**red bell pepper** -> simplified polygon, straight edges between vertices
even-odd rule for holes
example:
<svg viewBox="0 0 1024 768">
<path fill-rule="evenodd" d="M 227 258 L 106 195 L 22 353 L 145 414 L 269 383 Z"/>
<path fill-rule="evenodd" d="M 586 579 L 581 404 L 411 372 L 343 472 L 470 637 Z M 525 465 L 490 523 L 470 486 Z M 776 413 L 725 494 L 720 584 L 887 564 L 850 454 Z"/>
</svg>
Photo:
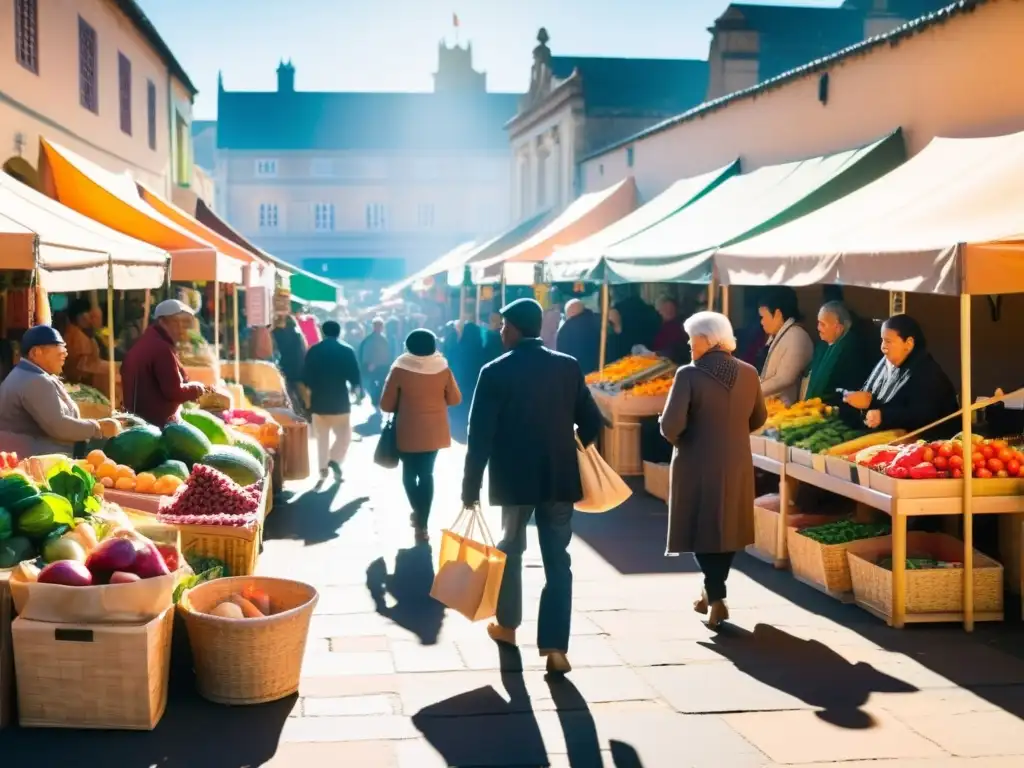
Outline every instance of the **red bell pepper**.
<svg viewBox="0 0 1024 768">
<path fill-rule="evenodd" d="M 938 471 L 932 463 L 926 462 L 921 462 L 909 469 L 909 474 L 911 479 L 919 480 L 924 479 L 936 479 L 938 476 Z"/>
<path fill-rule="evenodd" d="M 903 466 L 890 465 L 886 470 L 887 475 L 895 479 L 908 479 L 910 475 L 910 471 L 907 467 Z"/>
<path fill-rule="evenodd" d="M 922 463 L 924 452 L 929 446 L 925 443 L 919 443 L 903 447 L 891 463 L 892 466 L 904 467 L 910 469 Z"/>
</svg>

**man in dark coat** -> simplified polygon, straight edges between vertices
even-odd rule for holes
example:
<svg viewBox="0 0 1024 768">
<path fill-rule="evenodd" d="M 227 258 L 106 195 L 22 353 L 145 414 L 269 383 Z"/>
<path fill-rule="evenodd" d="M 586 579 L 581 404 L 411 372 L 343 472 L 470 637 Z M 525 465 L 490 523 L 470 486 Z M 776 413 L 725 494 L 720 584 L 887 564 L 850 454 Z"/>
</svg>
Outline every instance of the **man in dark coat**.
<svg viewBox="0 0 1024 768">
<path fill-rule="evenodd" d="M 502 308 L 502 342 L 510 351 L 482 368 L 471 410 L 462 499 L 466 506 L 479 504 L 484 470 L 489 466 L 489 496 L 491 504 L 502 506 L 503 536 L 498 546 L 507 557 L 496 613 L 497 622 L 488 628 L 489 635 L 496 641 L 515 645 L 515 631 L 522 621 L 522 557 L 526 543 L 526 525 L 535 513 L 547 582 L 540 600 L 537 645 L 550 673 L 563 674 L 571 669 L 566 654 L 569 640 L 572 593 L 572 577 L 567 549 L 571 537 L 573 505 L 583 497 L 576 447 L 576 427 L 585 446 L 597 438 L 603 418 L 585 383 L 579 364 L 573 358 L 545 348 L 540 338 L 544 310 L 533 299 L 520 299 Z"/>
<path fill-rule="evenodd" d="M 360 369 L 354 350 L 339 338 L 342 329 L 336 321 L 330 320 L 323 324 L 323 340 L 311 348 L 305 358 L 302 378 L 310 393 L 309 410 L 312 415 L 312 428 L 317 442 L 321 484 L 325 482 L 332 471 L 340 481 L 342 464 L 352 439 L 350 386 L 353 392 L 362 388 Z"/>
<path fill-rule="evenodd" d="M 571 299 L 565 306 L 565 320 L 558 330 L 555 349 L 576 359 L 585 375 L 598 370 L 601 327 L 601 322 L 598 315 L 585 307 L 579 299 Z"/>
</svg>

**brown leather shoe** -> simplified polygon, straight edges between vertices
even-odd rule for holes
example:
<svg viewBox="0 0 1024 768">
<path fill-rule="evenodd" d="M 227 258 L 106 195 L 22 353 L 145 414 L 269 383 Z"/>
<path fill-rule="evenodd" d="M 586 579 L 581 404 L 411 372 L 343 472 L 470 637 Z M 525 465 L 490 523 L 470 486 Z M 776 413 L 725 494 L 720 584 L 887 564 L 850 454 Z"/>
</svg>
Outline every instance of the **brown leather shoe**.
<svg viewBox="0 0 1024 768">
<path fill-rule="evenodd" d="M 727 605 L 723 600 L 715 601 L 710 604 L 710 615 L 707 622 L 708 627 L 712 629 L 718 629 L 723 622 L 729 620 L 729 613 Z"/>
<path fill-rule="evenodd" d="M 546 670 L 549 675 L 564 675 L 571 672 L 572 668 L 568 659 L 566 653 L 560 651 L 546 650 L 541 650 L 540 654 L 546 657 Z"/>
<path fill-rule="evenodd" d="M 709 608 L 709 604 L 706 592 L 702 592 L 701 597 L 696 601 L 694 602 L 693 607 L 694 611 L 705 616 L 708 612 Z"/>
<path fill-rule="evenodd" d="M 495 622 L 487 625 L 487 632 L 489 636 L 493 641 L 514 647 L 517 646 L 515 630 L 504 627 Z"/>
</svg>

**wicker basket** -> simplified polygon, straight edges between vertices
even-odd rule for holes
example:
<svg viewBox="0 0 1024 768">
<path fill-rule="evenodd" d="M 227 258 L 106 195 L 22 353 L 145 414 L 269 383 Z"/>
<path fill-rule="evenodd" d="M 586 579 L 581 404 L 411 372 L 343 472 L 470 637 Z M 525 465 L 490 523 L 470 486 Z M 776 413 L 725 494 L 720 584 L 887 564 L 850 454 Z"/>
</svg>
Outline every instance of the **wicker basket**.
<svg viewBox="0 0 1024 768">
<path fill-rule="evenodd" d="M 264 577 L 233 577 L 206 582 L 187 592 L 179 605 L 186 624 L 193 655 L 199 693 L 213 702 L 233 705 L 254 704 L 278 700 L 298 691 L 310 620 L 319 595 L 313 587 L 300 582 Z M 272 615 L 254 619 L 230 619 L 209 615 L 209 611 L 250 584 L 269 594 Z"/>
<path fill-rule="evenodd" d="M 784 557 L 778 531 L 780 508 L 779 494 L 769 494 L 755 500 L 753 511 L 754 515 L 755 549 L 762 554 L 774 560 L 780 560 Z M 804 514 L 791 504 L 787 520 L 787 529 L 800 529 L 833 522 L 837 519 L 837 515 L 813 514 Z"/>
<path fill-rule="evenodd" d="M 891 616 L 893 607 L 893 572 L 876 564 L 878 559 L 892 554 L 892 536 L 885 536 L 851 543 L 847 551 L 854 595 L 858 602 L 871 607 L 887 616 Z M 954 614 L 963 611 L 963 569 L 906 569 L 906 616 L 941 613 Z M 1003 609 L 1003 566 L 980 552 L 974 551 L 974 608 L 977 613 L 1001 613 Z M 907 557 L 928 557 L 951 562 L 962 561 L 964 543 L 953 537 L 939 533 L 907 532 Z"/>
<path fill-rule="evenodd" d="M 138 730 L 153 730 L 166 709 L 174 611 L 169 606 L 160 616 L 143 625 L 67 625 L 16 619 L 12 626 L 20 724 L 24 727 L 39 727 Z"/>
<path fill-rule="evenodd" d="M 602 433 L 601 446 L 601 454 L 610 467 L 621 476 L 641 476 L 644 472 L 640 446 L 640 422 L 615 421 L 612 428 L 604 428 Z"/>
<path fill-rule="evenodd" d="M 245 528 L 214 525 L 175 525 L 181 536 L 181 551 L 188 556 L 195 555 L 219 559 L 225 563 L 231 576 L 247 576 L 255 573 L 262 537 L 262 524 L 254 524 Z"/>
<path fill-rule="evenodd" d="M 846 550 L 853 542 L 842 544 L 822 544 L 806 536 L 801 535 L 797 528 L 788 528 L 787 533 L 787 540 L 790 564 L 794 574 L 830 593 L 841 594 L 852 592 L 852 585 Z"/>
<path fill-rule="evenodd" d="M 667 502 L 669 494 L 670 464 L 648 462 L 643 462 L 644 468 L 644 486 L 647 493 L 657 498 Z"/>
</svg>

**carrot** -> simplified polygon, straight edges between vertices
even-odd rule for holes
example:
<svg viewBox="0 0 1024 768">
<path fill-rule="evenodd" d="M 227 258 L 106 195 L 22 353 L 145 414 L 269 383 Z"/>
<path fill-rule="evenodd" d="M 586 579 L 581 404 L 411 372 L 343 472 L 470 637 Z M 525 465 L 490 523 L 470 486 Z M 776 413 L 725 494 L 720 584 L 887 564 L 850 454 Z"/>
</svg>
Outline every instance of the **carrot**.
<svg viewBox="0 0 1024 768">
<path fill-rule="evenodd" d="M 267 593 L 250 584 L 245 587 L 242 592 L 242 596 L 251 602 L 265 615 L 270 615 L 270 601 Z"/>
<path fill-rule="evenodd" d="M 262 618 L 266 616 L 251 602 L 244 597 L 236 594 L 230 598 L 231 602 L 238 606 L 242 611 L 245 618 Z"/>
</svg>

